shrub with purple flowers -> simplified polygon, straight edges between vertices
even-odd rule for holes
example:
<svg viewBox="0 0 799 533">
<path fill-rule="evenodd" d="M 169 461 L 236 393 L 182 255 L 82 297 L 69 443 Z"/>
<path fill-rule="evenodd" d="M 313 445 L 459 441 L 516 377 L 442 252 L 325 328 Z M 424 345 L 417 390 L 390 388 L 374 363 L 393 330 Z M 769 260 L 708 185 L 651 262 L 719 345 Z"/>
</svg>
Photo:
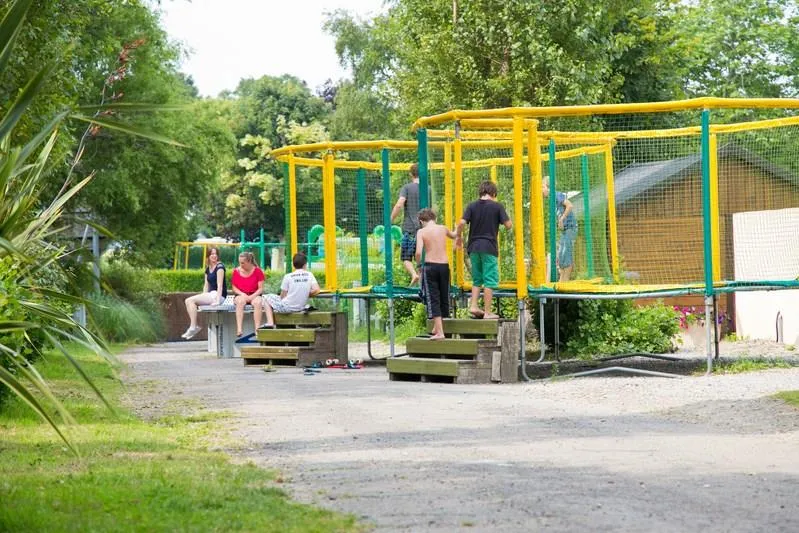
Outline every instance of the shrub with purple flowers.
<svg viewBox="0 0 799 533">
<path fill-rule="evenodd" d="M 703 307 L 699 306 L 674 306 L 681 329 L 686 329 L 692 325 L 704 326 L 705 322 L 705 312 Z M 730 316 L 722 310 L 718 310 L 716 321 L 722 329 L 726 329 L 731 320 Z"/>
</svg>

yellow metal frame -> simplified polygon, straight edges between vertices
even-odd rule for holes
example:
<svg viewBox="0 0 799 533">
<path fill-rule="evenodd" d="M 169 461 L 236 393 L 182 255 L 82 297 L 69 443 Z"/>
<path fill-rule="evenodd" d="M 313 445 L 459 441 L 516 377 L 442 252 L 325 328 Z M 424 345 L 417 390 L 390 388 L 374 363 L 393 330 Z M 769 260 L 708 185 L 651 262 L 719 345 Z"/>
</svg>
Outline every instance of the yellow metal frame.
<svg viewBox="0 0 799 533">
<path fill-rule="evenodd" d="M 295 157 L 291 152 L 288 156 L 289 176 L 289 191 L 290 213 L 290 227 L 291 243 L 290 258 L 298 253 L 298 231 L 297 208 L 296 165 Z"/>
<path fill-rule="evenodd" d="M 338 290 L 336 261 L 337 255 L 336 243 L 335 204 L 335 177 L 333 165 L 334 158 L 332 153 L 328 153 L 324 157 L 323 176 L 323 215 L 325 231 L 324 233 L 325 251 L 325 284 L 327 289 L 332 290 Z"/>
<path fill-rule="evenodd" d="M 453 143 L 454 166 L 455 178 L 454 186 L 455 192 L 455 212 L 459 220 L 464 208 L 463 203 L 463 172 L 462 149 L 462 141 L 457 137 Z M 464 246 L 456 249 L 455 258 L 455 276 L 457 286 L 464 286 L 465 278 L 465 270 L 464 261 L 465 253 Z"/>
<path fill-rule="evenodd" d="M 718 177 L 718 147 L 716 134 L 711 134 L 709 138 L 710 191 L 711 243 L 713 279 L 715 283 L 721 281 L 721 262 L 719 212 L 719 194 L 718 190 L 719 184 Z"/>
<path fill-rule="evenodd" d="M 429 170 L 444 170 L 444 224 L 453 227 L 463 211 L 463 169 L 488 168 L 490 179 L 497 183 L 497 167 L 512 167 L 513 177 L 514 236 L 516 280 L 502 286 L 515 288 L 520 299 L 528 294 L 528 278 L 533 287 L 546 287 L 546 256 L 544 226 L 544 205 L 541 187 L 542 163 L 549 160 L 549 152 L 542 152 L 542 146 L 550 140 L 570 149 L 558 151 L 555 157 L 559 160 L 598 153 L 604 156 L 607 196 L 609 243 L 612 275 L 618 281 L 620 273 L 616 211 L 613 148 L 618 141 L 629 139 L 700 136 L 700 126 L 655 130 L 588 132 L 538 131 L 538 118 L 631 113 L 657 113 L 716 108 L 770 108 L 799 109 L 799 99 L 743 99 L 700 98 L 691 100 L 649 103 L 531 108 L 511 108 L 480 110 L 453 110 L 446 113 L 421 118 L 414 123 L 415 128 L 437 126 L 450 122 L 457 123 L 457 129 L 428 129 L 428 149 L 443 150 L 443 162 L 429 163 Z M 283 147 L 270 153 L 276 160 L 289 162 L 289 200 L 292 213 L 290 223 L 293 254 L 298 247 L 296 204 L 297 200 L 296 165 L 322 168 L 325 236 L 325 267 L 327 290 L 338 290 L 336 271 L 335 199 L 335 169 L 383 170 L 381 162 L 337 160 L 333 153 L 354 150 L 418 150 L 417 141 L 377 140 L 364 141 L 327 142 Z M 799 125 L 799 116 L 724 125 L 711 125 L 711 230 L 714 282 L 721 282 L 718 174 L 718 134 Z M 452 242 L 447 242 L 447 253 L 456 286 L 467 287 L 463 249 L 453 250 Z M 528 165 L 531 182 L 529 219 L 530 243 L 524 243 L 523 166 Z M 464 161 L 464 154 L 473 148 L 508 148 L 513 156 Z M 412 163 L 390 163 L 390 171 L 407 171 Z M 525 257 L 525 245 L 530 245 L 530 258 Z M 173 263 L 176 269 L 179 255 L 177 248 Z"/>
<path fill-rule="evenodd" d="M 443 155 L 444 159 L 444 224 L 449 228 L 454 228 L 453 211 L 452 170 L 452 148 L 450 144 L 446 142 Z M 446 245 L 447 257 L 450 270 L 452 272 L 453 258 L 453 244 L 451 240 L 447 238 Z"/>
<path fill-rule="evenodd" d="M 611 257 L 612 273 L 614 280 L 618 281 L 620 273 L 619 268 L 618 239 L 615 200 L 615 180 L 613 164 L 612 150 L 609 145 L 605 147 L 605 166 L 608 212 L 609 232 L 611 252 Z"/>
<path fill-rule="evenodd" d="M 513 167 L 514 195 L 514 211 L 516 221 L 513 225 L 514 234 L 517 298 L 521 299 L 526 298 L 528 293 L 527 276 L 524 260 L 525 256 L 524 249 L 524 236 L 523 227 L 520 222 L 523 218 L 523 203 L 522 199 L 523 183 L 523 167 L 524 137 L 525 121 L 517 116 L 513 124 L 513 143 L 514 163 Z"/>
<path fill-rule="evenodd" d="M 645 103 L 536 107 L 515 107 L 479 110 L 452 110 L 445 113 L 423 117 L 414 122 L 413 129 L 425 128 L 459 120 L 462 126 L 467 119 L 534 118 L 616 114 L 625 114 L 656 113 L 704 109 L 784 108 L 789 109 L 799 109 L 799 99 L 759 98 L 760 99 L 703 97 L 693 99 Z"/>
</svg>

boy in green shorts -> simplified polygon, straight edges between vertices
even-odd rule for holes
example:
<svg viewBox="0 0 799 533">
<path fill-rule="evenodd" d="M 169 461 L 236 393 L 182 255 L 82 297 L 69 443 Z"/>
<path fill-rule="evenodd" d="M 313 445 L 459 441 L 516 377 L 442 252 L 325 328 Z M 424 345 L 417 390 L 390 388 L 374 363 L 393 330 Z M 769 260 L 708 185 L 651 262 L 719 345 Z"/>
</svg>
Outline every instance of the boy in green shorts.
<svg viewBox="0 0 799 533">
<path fill-rule="evenodd" d="M 469 240 L 467 250 L 471 262 L 472 286 L 469 312 L 475 318 L 495 319 L 499 317 L 491 312 L 493 292 L 499 285 L 498 258 L 498 242 L 497 238 L 499 226 L 504 225 L 507 229 L 511 229 L 512 223 L 502 204 L 496 201 L 497 193 L 496 185 L 490 181 L 484 181 L 479 188 L 479 199 L 468 205 L 456 226 L 456 247 L 462 247 L 462 233 L 465 225 L 469 223 Z M 478 300 L 481 286 L 484 288 L 484 309 L 479 309 Z"/>
</svg>

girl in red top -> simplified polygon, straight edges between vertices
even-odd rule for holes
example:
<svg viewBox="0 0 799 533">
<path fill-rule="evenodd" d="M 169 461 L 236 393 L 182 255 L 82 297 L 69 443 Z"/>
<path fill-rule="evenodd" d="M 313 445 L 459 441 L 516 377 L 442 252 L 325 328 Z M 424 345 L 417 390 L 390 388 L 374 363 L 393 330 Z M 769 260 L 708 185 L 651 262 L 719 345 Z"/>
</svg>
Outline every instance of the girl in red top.
<svg viewBox="0 0 799 533">
<path fill-rule="evenodd" d="M 237 336 L 242 336 L 242 330 L 244 307 L 249 303 L 253 309 L 254 328 L 256 331 L 261 324 L 262 310 L 262 300 L 263 286 L 265 278 L 263 271 L 255 264 L 254 257 L 251 252 L 244 252 L 239 255 L 239 267 L 234 269 L 231 284 L 235 296 Z"/>
</svg>

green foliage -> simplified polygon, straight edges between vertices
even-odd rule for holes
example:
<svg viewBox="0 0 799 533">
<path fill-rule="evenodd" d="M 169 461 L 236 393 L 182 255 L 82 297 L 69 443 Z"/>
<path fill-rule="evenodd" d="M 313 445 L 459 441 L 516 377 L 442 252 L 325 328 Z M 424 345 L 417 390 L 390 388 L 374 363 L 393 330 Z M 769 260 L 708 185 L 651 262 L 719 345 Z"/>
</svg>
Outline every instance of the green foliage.
<svg viewBox="0 0 799 533">
<path fill-rule="evenodd" d="M 205 273 L 203 269 L 183 270 L 154 269 L 141 271 L 142 275 L 149 277 L 159 293 L 186 292 L 201 292 L 203 288 Z M 228 287 L 230 286 L 230 277 L 232 272 L 227 275 Z"/>
<path fill-rule="evenodd" d="M 222 177 L 219 194 L 212 197 L 205 216 L 213 225 L 219 235 L 230 238 L 238 237 L 240 229 L 244 228 L 247 239 L 253 239 L 263 227 L 270 241 L 280 240 L 285 231 L 283 165 L 268 157 L 270 149 L 290 144 L 297 144 L 327 140 L 328 136 L 323 120 L 330 111 L 323 99 L 313 95 L 303 81 L 288 75 L 278 77 L 264 76 L 258 79 L 243 79 L 233 93 L 223 93 L 224 102 L 229 104 L 226 112 L 238 143 L 236 162 Z M 303 213 L 306 206 L 318 206 L 321 202 L 321 178 L 304 179 L 308 169 L 303 169 L 298 176 L 298 202 Z"/>
<path fill-rule="evenodd" d="M 219 448 L 220 439 L 225 439 L 219 419 L 225 415 L 198 411 L 198 405 L 189 401 L 158 402 L 159 415 L 155 421 L 144 422 L 122 407 L 122 394 L 137 396 L 152 394 L 153 382 L 146 382 L 127 390 L 104 360 L 77 349 L 71 350 L 82 367 L 112 403 L 119 414 L 113 417 L 64 359 L 50 356 L 39 368 L 55 390 L 63 394 L 65 405 L 83 425 L 74 429 L 72 436 L 84 453 L 82 460 L 63 453 L 63 445 L 54 439 L 46 426 L 31 418 L 29 409 L 20 400 L 11 401 L 0 414 L 0 501 L 0 531 L 284 531 L 289 532 L 360 531 L 353 518 L 294 503 L 277 487 L 282 481 L 278 473 L 249 464 L 233 464 L 224 453 L 210 450 Z"/>
<path fill-rule="evenodd" d="M 560 303 L 560 315 L 559 319 L 560 339 L 569 355 L 588 359 L 600 356 L 639 352 L 652 353 L 664 353 L 673 351 L 673 339 L 679 330 L 679 323 L 676 312 L 671 308 L 660 304 L 642 307 L 637 306 L 630 300 L 587 300 L 565 300 Z M 546 340 L 551 341 L 554 336 L 554 305 L 549 304 L 545 311 L 545 323 L 549 329 L 546 333 Z M 533 321 L 538 324 L 538 304 L 534 303 Z"/>
<path fill-rule="evenodd" d="M 93 171 L 97 174 L 81 195 L 80 208 L 91 211 L 95 221 L 101 221 L 138 257 L 155 265 L 167 257 L 175 240 L 186 237 L 191 223 L 186 215 L 204 203 L 223 168 L 230 166 L 235 143 L 226 117 L 221 117 L 214 103 L 200 102 L 187 112 L 144 116 L 122 106 L 136 101 L 163 104 L 187 103 L 196 99 L 196 89 L 176 68 L 181 51 L 168 40 L 150 3 L 142 0 L 41 0 L 31 8 L 29 22 L 21 30 L 17 49 L 0 83 L 0 102 L 11 102 L 18 91 L 42 66 L 56 61 L 57 66 L 43 82 L 37 98 L 15 132 L 15 141 L 30 138 L 58 113 L 79 103 L 120 104 L 115 110 L 106 110 L 100 119 L 128 123 L 133 119 L 140 128 L 161 132 L 190 146 L 186 149 L 110 133 L 112 129 L 67 124 L 53 146 L 52 169 L 46 179 L 46 196 L 52 197 L 67 179 L 69 154 L 82 138 L 86 150 L 75 172 L 85 175 Z M 8 9 L 0 6 L 0 16 Z"/>
<path fill-rule="evenodd" d="M 151 274 L 152 270 L 133 266 L 126 262 L 114 261 L 103 265 L 101 269 L 103 280 L 112 293 L 123 300 L 133 303 L 138 303 L 155 301 L 162 292 L 162 286 L 158 284 L 158 279 Z M 199 274 L 199 289 L 195 288 L 196 293 L 202 289 L 202 274 Z"/>
<path fill-rule="evenodd" d="M 113 296 L 97 294 L 92 296 L 91 301 L 94 324 L 99 334 L 109 342 L 142 343 L 153 342 L 163 337 L 163 321 L 158 313 L 147 312 L 141 305 L 137 306 Z"/>
<path fill-rule="evenodd" d="M 796 97 L 799 92 L 799 14 L 794 0 L 745 0 L 731 3 L 725 0 L 701 0 L 693 3 L 680 3 L 674 13 L 675 39 L 671 47 L 684 59 L 676 64 L 687 96 L 750 97 Z"/>
<path fill-rule="evenodd" d="M 713 373 L 720 374 L 735 374 L 760 371 L 775 368 L 789 368 L 792 366 L 788 361 L 776 359 L 759 359 L 744 358 L 733 360 L 723 360 L 716 363 L 713 367 Z"/>
<path fill-rule="evenodd" d="M 774 395 L 779 398 L 796 407 L 799 407 L 799 391 L 784 391 Z"/>
</svg>

